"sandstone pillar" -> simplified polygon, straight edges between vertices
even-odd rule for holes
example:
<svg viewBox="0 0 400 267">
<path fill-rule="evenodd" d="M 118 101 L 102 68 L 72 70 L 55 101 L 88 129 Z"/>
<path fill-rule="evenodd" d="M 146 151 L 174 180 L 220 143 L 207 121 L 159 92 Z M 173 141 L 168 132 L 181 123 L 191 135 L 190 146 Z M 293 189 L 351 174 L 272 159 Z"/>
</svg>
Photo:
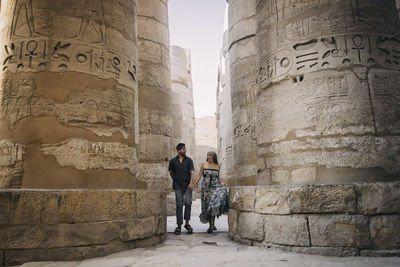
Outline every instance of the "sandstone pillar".
<svg viewBox="0 0 400 267">
<path fill-rule="evenodd" d="M 138 167 L 137 148 L 139 141 L 137 75 L 137 9 L 135 0 L 71 0 L 13 0 L 1 2 L 1 34 L 2 48 L 0 55 L 2 59 L 0 97 L 0 248 L 4 257 L 0 265 L 17 265 L 27 261 L 78 260 L 162 242 L 166 236 L 165 195 L 158 191 L 143 191 L 135 190 L 136 171 Z"/>
<path fill-rule="evenodd" d="M 172 128 L 171 106 L 170 54 L 168 19 L 168 8 L 167 1 L 163 0 L 138 0 L 138 42 L 139 52 L 138 56 L 139 66 L 138 70 L 139 90 L 139 132 L 140 136 L 139 153 L 139 166 L 137 176 L 137 187 L 146 187 L 149 189 L 157 189 L 164 190 L 170 187 L 170 179 L 168 173 L 168 161 L 174 151 L 171 145 Z"/>
<path fill-rule="evenodd" d="M 194 160 L 196 153 L 195 149 L 196 145 L 195 138 L 195 125 L 193 99 L 193 90 L 191 72 L 191 60 L 190 51 L 177 46 L 171 46 L 171 79 L 172 101 L 172 106 L 173 128 L 172 141 L 174 152 L 178 143 L 185 143 L 188 150 L 187 155 Z"/>
<path fill-rule="evenodd" d="M 398 0 L 396 0 L 396 5 L 399 16 L 400 16 L 400 1 Z"/>
<path fill-rule="evenodd" d="M 257 57 L 258 63 L 257 134 L 259 181 L 263 181 L 264 186 L 231 188 L 229 220 L 231 237 L 236 240 L 268 247 L 278 247 L 287 251 L 336 256 L 390 256 L 399 255 L 400 247 L 400 209 L 398 204 L 400 197 L 400 95 L 398 19 L 394 0 L 375 1 L 315 0 L 259 0 L 257 6 Z"/>
<path fill-rule="evenodd" d="M 196 121 L 196 126 L 195 130 L 196 134 L 196 150 L 195 164 L 196 175 L 200 169 L 202 163 L 206 162 L 207 156 L 207 152 L 212 151 L 217 152 L 217 135 L 216 118 L 213 114 L 212 116 L 205 116 L 200 118 L 196 118 L 195 123 Z M 218 158 L 219 162 L 220 160 L 219 156 Z"/>
<path fill-rule="evenodd" d="M 223 42 L 222 49 L 220 53 L 219 66 L 217 94 L 217 118 L 218 140 L 218 154 L 221 165 L 220 176 L 230 185 L 235 185 L 234 174 L 235 168 L 234 170 L 233 136 L 232 113 L 231 97 L 230 76 L 229 51 L 228 38 L 228 27 L 227 23 L 224 27 Z M 226 11 L 225 20 L 228 20 Z"/>
<path fill-rule="evenodd" d="M 228 13 L 229 31 L 228 35 L 229 41 L 230 82 L 231 87 L 232 105 L 234 155 L 235 176 L 237 185 L 257 185 L 256 139 L 255 131 L 256 113 L 256 94 L 257 90 L 256 77 L 256 60 L 255 37 L 256 29 L 255 25 L 256 21 L 256 0 L 230 0 Z"/>
<path fill-rule="evenodd" d="M 117 1 L 108 0 L 86 1 L 15 0 L 2 2 L 1 15 L 1 29 L 2 51 L 0 122 L 1 135 L 0 147 L 2 152 L 0 183 L 0 188 L 130 188 L 135 187 L 135 176 L 137 165 L 137 111 L 137 79 L 136 75 L 137 55 L 136 26 L 136 1 Z"/>
<path fill-rule="evenodd" d="M 272 184 L 334 183 L 342 183 L 362 181 L 387 181 L 400 176 L 400 96 L 398 88 L 400 81 L 398 52 L 400 45 L 396 36 L 399 30 L 395 2 L 391 0 L 379 1 L 317 1 L 271 1 L 265 0 L 260 2 L 257 8 L 258 36 L 257 46 L 258 64 L 258 79 L 261 92 L 258 99 L 258 123 L 257 134 L 258 156 L 266 161 L 261 165 L 266 166 L 261 175 L 265 177 L 270 176 Z"/>
</svg>

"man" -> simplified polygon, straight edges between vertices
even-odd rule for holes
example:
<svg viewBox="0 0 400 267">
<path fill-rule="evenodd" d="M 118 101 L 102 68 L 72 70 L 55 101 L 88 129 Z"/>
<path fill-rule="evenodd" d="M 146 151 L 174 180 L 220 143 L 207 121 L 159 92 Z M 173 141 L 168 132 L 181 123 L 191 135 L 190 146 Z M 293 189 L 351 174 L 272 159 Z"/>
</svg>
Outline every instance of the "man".
<svg viewBox="0 0 400 267">
<path fill-rule="evenodd" d="M 181 226 L 183 223 L 183 219 L 182 215 L 183 211 L 183 204 L 185 204 L 185 210 L 184 214 L 185 224 L 185 228 L 189 234 L 193 234 L 193 230 L 189 223 L 191 214 L 192 194 L 193 185 L 194 177 L 194 167 L 192 159 L 186 156 L 186 149 L 185 144 L 179 143 L 176 148 L 178 155 L 170 160 L 169 165 L 169 171 L 170 175 L 173 180 L 173 189 L 175 190 L 176 204 L 176 210 L 177 226 L 175 230 L 175 234 L 179 235 L 181 231 Z"/>
</svg>

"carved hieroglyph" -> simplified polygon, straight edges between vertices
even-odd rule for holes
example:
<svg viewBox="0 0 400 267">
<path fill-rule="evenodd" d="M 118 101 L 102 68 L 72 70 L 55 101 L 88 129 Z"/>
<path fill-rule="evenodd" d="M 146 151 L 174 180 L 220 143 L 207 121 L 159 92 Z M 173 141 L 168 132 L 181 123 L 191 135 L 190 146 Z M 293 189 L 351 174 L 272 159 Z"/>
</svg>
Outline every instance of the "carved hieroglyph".
<svg viewBox="0 0 400 267">
<path fill-rule="evenodd" d="M 269 182 L 273 184 L 343 182 L 384 180 L 400 174 L 400 168 L 398 158 L 400 146 L 400 94 L 399 90 L 400 52 L 399 24 L 394 0 L 379 1 L 307 0 L 308 1 L 260 0 L 257 9 L 257 29 L 258 85 L 261 90 L 257 103 L 258 112 L 257 133 L 258 157 L 264 160 L 263 174 L 269 174 Z"/>
<path fill-rule="evenodd" d="M 62 166 L 66 166 L 73 167 L 79 170 L 84 170 L 100 168 L 112 170 L 117 170 L 128 169 L 134 175 L 136 171 L 137 161 L 136 149 L 120 143 L 104 142 L 92 142 L 87 140 L 75 139 L 71 139 L 60 143 L 42 145 L 41 149 L 44 155 L 49 156 L 54 156 L 59 164 Z"/>
<path fill-rule="evenodd" d="M 84 168 L 103 170 L 111 169 L 118 170 L 129 169 L 132 175 L 130 179 L 134 181 L 135 165 L 128 165 L 136 162 L 131 154 L 137 152 L 134 146 L 139 142 L 137 76 L 137 15 L 136 0 L 85 0 L 81 1 L 47 0 L 12 0 L 3 2 L 1 9 L 1 40 L 2 46 L 0 50 L 1 65 L 0 84 L 0 124 L 3 130 L 0 139 L 14 139 L 27 148 L 24 169 L 34 169 L 39 160 L 38 146 L 67 140 L 84 139 L 88 142 L 111 144 L 106 146 L 108 153 L 121 153 L 119 146 L 131 148 L 129 155 L 121 155 L 122 158 L 112 156 L 107 158 L 105 166 L 92 162 Z M 81 170 L 85 167 L 73 161 L 66 146 L 46 146 L 46 154 L 58 154 L 59 171 L 63 173 L 63 166 L 69 166 Z M 39 186 L 43 183 L 51 187 L 55 177 L 47 177 L 45 173 L 39 178 L 25 172 L 29 186 Z M 79 184 L 89 187 L 107 187 L 107 184 L 93 185 L 80 180 Z M 64 188 L 78 185 L 65 182 Z M 126 171 L 121 172 L 121 177 L 127 180 Z M 46 165 L 47 158 L 43 156 L 41 164 Z M 62 181 L 58 181 L 56 186 L 63 186 Z M 76 181 L 83 178 L 76 177 Z M 38 185 L 34 181 L 41 181 Z"/>
<path fill-rule="evenodd" d="M 255 38 L 256 28 L 256 0 L 230 0 L 229 5 L 228 14 L 229 18 L 228 33 L 229 68 L 231 95 L 233 134 L 233 159 L 235 171 L 235 178 L 238 185 L 257 185 L 256 150 L 256 132 L 255 134 L 256 114 L 257 79 Z"/>
<path fill-rule="evenodd" d="M 39 96 L 38 89 L 33 79 L 4 79 L 2 86 L 3 94 L 1 98 L 0 115 L 1 120 L 9 120 L 9 129 L 14 129 L 18 127 L 18 123 L 25 118 L 32 117 L 36 117 L 55 116 L 61 124 L 73 126 L 80 126 L 92 131 L 98 135 L 110 136 L 115 132 L 120 132 L 126 139 L 134 129 L 133 111 L 128 100 L 134 96 L 126 97 L 131 91 L 123 87 L 117 88 L 111 90 L 103 88 L 95 89 L 88 88 L 83 92 L 71 92 L 68 96 L 66 103 L 58 103 L 49 98 Z"/>
<path fill-rule="evenodd" d="M 0 188 L 18 188 L 21 186 L 23 173 L 23 162 L 25 155 L 25 147 L 10 140 L 1 140 L 0 143 Z"/>
<path fill-rule="evenodd" d="M 138 0 L 138 42 L 139 46 L 138 61 L 139 67 L 138 71 L 139 91 L 139 132 L 140 136 L 139 153 L 139 159 L 140 163 L 139 170 L 138 179 L 146 183 L 148 188 L 164 190 L 170 187 L 169 176 L 167 172 L 166 162 L 170 157 L 173 152 L 171 141 L 172 135 L 171 96 L 170 49 L 169 41 L 168 10 L 167 1 L 159 0 Z"/>
</svg>

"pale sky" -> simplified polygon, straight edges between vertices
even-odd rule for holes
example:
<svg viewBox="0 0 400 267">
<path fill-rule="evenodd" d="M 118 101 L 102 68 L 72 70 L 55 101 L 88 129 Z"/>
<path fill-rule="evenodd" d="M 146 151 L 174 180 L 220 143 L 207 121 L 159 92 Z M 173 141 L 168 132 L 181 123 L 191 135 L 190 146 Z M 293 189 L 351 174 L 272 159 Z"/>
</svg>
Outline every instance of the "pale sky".
<svg viewBox="0 0 400 267">
<path fill-rule="evenodd" d="M 193 87 L 194 93 L 195 118 L 216 114 L 216 93 L 218 69 L 218 54 L 222 44 L 224 17 L 226 0 L 168 0 L 169 10 L 170 44 L 179 46 L 191 49 Z"/>
</svg>

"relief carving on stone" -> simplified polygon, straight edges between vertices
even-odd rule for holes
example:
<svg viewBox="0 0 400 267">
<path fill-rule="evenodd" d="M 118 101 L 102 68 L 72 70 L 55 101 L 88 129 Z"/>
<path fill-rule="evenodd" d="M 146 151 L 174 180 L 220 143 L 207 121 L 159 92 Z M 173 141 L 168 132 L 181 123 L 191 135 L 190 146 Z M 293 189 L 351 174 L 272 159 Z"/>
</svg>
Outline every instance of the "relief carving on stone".
<svg viewBox="0 0 400 267">
<path fill-rule="evenodd" d="M 325 37 L 294 44 L 291 48 L 282 49 L 274 52 L 263 60 L 258 71 L 258 80 L 262 88 L 267 87 L 271 82 L 275 82 L 287 76 L 296 76 L 311 72 L 327 69 L 335 69 L 345 67 L 361 65 L 371 67 L 377 67 L 395 70 L 400 70 L 400 40 L 395 38 L 369 34 L 352 34 L 350 35 L 340 35 L 332 37 Z"/>
<path fill-rule="evenodd" d="M 136 149 L 125 144 L 109 142 L 95 142 L 73 138 L 60 143 L 42 145 L 41 150 L 45 156 L 54 156 L 59 164 L 64 167 L 66 166 L 75 168 L 79 170 L 85 170 L 102 168 L 106 170 L 119 170 L 128 169 L 132 174 L 136 174 L 136 167 L 138 162 L 136 154 Z"/>
<path fill-rule="evenodd" d="M 136 84 L 136 60 L 132 56 L 132 46 L 136 46 L 134 36 L 135 31 L 133 19 L 123 7 L 129 3 L 111 5 L 108 0 L 87 1 L 66 1 L 62 0 L 48 1 L 16 0 L 16 2 L 9 36 L 10 40 L 4 44 L 4 51 L 2 51 L 2 70 L 14 73 L 49 70 L 53 72 L 68 71 L 77 71 L 96 75 L 102 78 L 115 78 L 122 84 L 129 86 Z M 110 6 L 111 14 L 103 13 L 103 5 Z M 53 39 L 49 39 L 50 33 Z"/>
<path fill-rule="evenodd" d="M 22 184 L 22 179 L 24 170 L 23 167 L 23 163 L 26 149 L 23 145 L 15 143 L 10 140 L 0 140 L 0 189 L 9 188 L 20 188 Z"/>
<path fill-rule="evenodd" d="M 87 89 L 83 92 L 71 92 L 66 103 L 58 103 L 51 99 L 39 96 L 38 89 L 33 79 L 12 79 L 8 78 L 3 80 L 1 89 L 3 93 L 0 99 L 1 103 L 0 110 L 0 120 L 9 119 L 9 129 L 14 129 L 18 127 L 18 123 L 25 118 L 34 117 L 55 116 L 63 125 L 80 126 L 92 131 L 98 135 L 103 135 L 110 136 L 115 132 L 119 132 L 126 138 L 134 132 L 134 112 L 133 105 L 134 93 L 131 89 L 120 87 L 109 89 Z"/>
</svg>

